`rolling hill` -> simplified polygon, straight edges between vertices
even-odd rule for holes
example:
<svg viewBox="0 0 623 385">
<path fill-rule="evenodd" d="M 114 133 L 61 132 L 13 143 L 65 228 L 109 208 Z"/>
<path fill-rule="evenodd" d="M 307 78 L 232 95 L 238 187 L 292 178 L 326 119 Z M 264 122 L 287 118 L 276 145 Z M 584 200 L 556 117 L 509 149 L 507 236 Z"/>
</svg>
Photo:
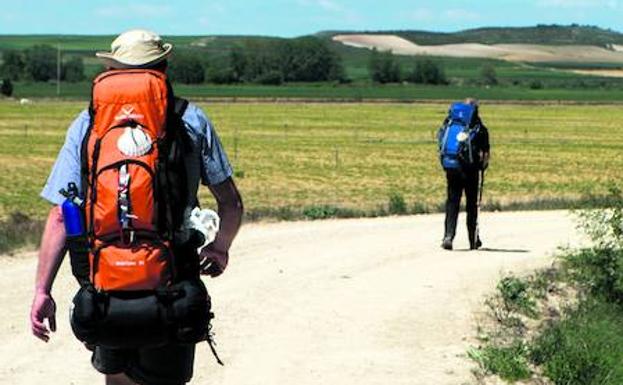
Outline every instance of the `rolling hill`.
<svg viewBox="0 0 623 385">
<path fill-rule="evenodd" d="M 546 64 L 552 67 L 570 69 L 610 69 L 623 67 L 623 34 L 614 31 L 601 29 L 596 27 L 574 26 L 539 26 L 524 28 L 484 28 L 451 33 L 436 33 L 415 31 L 363 32 L 322 33 L 321 35 L 351 47 L 371 49 L 375 48 L 381 51 L 390 51 L 399 55 L 467 58 L 481 58 L 503 60 L 513 62 Z"/>
<path fill-rule="evenodd" d="M 374 87 L 376 97 L 385 97 L 378 93 L 381 89 L 370 82 L 369 68 L 370 48 L 375 47 L 381 50 L 390 50 L 398 54 L 395 58 L 405 74 L 412 70 L 419 57 L 427 56 L 442 66 L 453 87 L 480 87 L 481 71 L 484 65 L 495 67 L 500 87 L 525 89 L 534 84 L 540 88 L 561 90 L 575 98 L 586 89 L 618 90 L 623 88 L 623 80 L 610 78 L 623 74 L 623 33 L 587 26 L 542 26 L 515 28 L 484 28 L 448 33 L 420 31 L 324 31 L 312 35 L 326 41 L 340 56 L 347 76 L 353 84 L 337 87 L 333 86 L 294 84 L 269 90 L 246 84 L 235 87 L 198 86 L 193 88 L 198 95 L 232 96 L 278 96 L 289 95 L 293 92 L 299 96 L 333 95 L 343 91 L 356 99 L 363 95 L 360 87 Z M 80 56 L 85 64 L 85 73 L 89 79 L 102 70 L 101 63 L 93 56 L 96 51 L 107 50 L 114 36 L 110 35 L 89 36 L 85 35 L 0 35 L 0 52 L 10 49 L 24 49 L 39 44 L 47 44 L 55 47 L 60 45 L 64 57 Z M 266 42 L 287 39 L 267 36 L 195 35 L 191 36 L 163 36 L 164 40 L 172 43 L 177 51 L 192 51 L 202 57 L 205 63 L 213 68 L 223 68 L 229 65 L 229 55 L 233 47 L 242 47 L 247 53 L 261 52 Z M 17 90 L 18 95 L 33 96 L 53 95 L 47 88 L 26 81 Z M 74 96 L 88 95 L 89 85 L 85 83 L 65 86 L 65 91 Z M 429 95 L 418 91 L 419 98 Z M 405 97 L 413 97 L 409 91 Z"/>
</svg>

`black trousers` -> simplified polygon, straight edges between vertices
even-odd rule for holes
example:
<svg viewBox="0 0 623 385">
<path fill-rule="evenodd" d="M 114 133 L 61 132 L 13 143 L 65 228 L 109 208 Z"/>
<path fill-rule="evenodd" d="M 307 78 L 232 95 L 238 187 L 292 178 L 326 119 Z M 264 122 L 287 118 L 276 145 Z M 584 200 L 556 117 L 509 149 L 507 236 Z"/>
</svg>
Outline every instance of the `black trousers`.
<svg viewBox="0 0 623 385">
<path fill-rule="evenodd" d="M 461 198 L 464 190 L 466 198 L 467 226 L 470 245 L 476 241 L 476 234 L 478 217 L 479 181 L 479 170 L 475 170 L 446 170 L 447 186 L 446 219 L 445 217 L 445 237 L 451 239 L 455 238 Z"/>
</svg>

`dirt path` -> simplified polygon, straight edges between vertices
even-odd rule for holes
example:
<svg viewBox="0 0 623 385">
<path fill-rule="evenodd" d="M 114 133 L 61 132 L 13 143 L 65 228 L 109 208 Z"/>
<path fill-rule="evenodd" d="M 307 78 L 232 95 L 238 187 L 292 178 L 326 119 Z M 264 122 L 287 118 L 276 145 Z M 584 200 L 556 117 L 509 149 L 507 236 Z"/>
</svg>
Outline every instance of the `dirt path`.
<svg viewBox="0 0 623 385">
<path fill-rule="evenodd" d="M 206 345 L 199 347 L 193 384 L 297 384 L 420 384 L 471 384 L 470 363 L 463 357 L 474 331 L 474 313 L 481 309 L 483 296 L 492 290 L 501 273 L 508 270 L 522 271 L 549 264 L 556 246 L 577 244 L 572 218 L 565 212 L 525 212 L 517 213 L 485 214 L 482 223 L 485 245 L 495 250 L 445 252 L 438 247 L 443 218 L 439 215 L 374 219 L 249 225 L 243 228 L 234 250 L 232 264 L 224 277 L 207 281 L 215 306 L 218 349 L 227 366 L 221 367 L 214 362 Z M 0 322 L 0 384 L 83 384 L 102 383 L 98 374 L 90 368 L 89 355 L 73 337 L 68 324 L 68 305 L 75 288 L 66 263 L 63 267 L 53 293 L 59 306 L 58 315 L 59 330 L 48 345 L 31 338 L 27 329 L 27 316 L 31 299 L 35 260 L 32 254 L 18 257 L 2 257 L 0 296 L 3 311 Z M 462 226 L 455 245 L 459 250 L 467 244 Z"/>
</svg>

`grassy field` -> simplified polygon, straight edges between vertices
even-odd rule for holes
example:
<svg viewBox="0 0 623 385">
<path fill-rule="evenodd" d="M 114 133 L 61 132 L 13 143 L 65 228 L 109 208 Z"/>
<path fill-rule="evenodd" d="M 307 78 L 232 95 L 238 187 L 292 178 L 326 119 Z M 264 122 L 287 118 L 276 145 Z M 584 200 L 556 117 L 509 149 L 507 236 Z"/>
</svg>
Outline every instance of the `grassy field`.
<svg viewBox="0 0 623 385">
<path fill-rule="evenodd" d="M 410 211 L 415 206 L 437 208 L 444 198 L 444 179 L 437 160 L 434 134 L 445 113 L 446 105 L 380 104 L 201 104 L 213 120 L 236 171 L 247 209 L 251 213 L 274 213 L 281 209 L 301 210 L 305 207 L 326 205 L 370 212 L 387 205 L 390 194 L 403 196 Z M 623 174 L 623 155 L 620 144 L 623 140 L 618 106 L 552 106 L 484 105 L 482 115 L 491 132 L 493 147 L 493 164 L 487 176 L 485 200 L 494 206 L 514 202 L 555 199 L 576 199 L 587 194 L 602 195 L 608 183 L 620 181 Z M 55 157 L 63 142 L 66 129 L 76 113 L 86 106 L 85 102 L 42 102 L 21 106 L 14 102 L 0 102 L 0 218 L 5 218 L 12 212 L 18 211 L 36 217 L 42 217 L 48 206 L 38 196 Z"/>
</svg>

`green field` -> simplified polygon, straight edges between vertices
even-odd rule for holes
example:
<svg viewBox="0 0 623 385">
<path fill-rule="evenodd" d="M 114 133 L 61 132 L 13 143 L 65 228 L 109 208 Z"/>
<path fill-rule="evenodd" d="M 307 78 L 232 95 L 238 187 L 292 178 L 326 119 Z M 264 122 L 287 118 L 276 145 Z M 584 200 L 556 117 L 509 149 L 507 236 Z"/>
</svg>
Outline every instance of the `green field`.
<svg viewBox="0 0 623 385">
<path fill-rule="evenodd" d="M 434 135 L 447 107 L 440 104 L 257 104 L 249 103 L 201 104 L 215 124 L 238 175 L 238 180 L 248 211 L 253 214 L 289 209 L 301 212 L 304 207 L 327 205 L 370 212 L 386 205 L 390 194 L 397 193 L 404 197 L 410 210 L 416 205 L 437 208 L 444 198 L 444 178 L 437 159 Z M 546 106 L 484 105 L 481 113 L 491 131 L 493 146 L 493 163 L 487 178 L 485 201 L 494 205 L 552 199 L 576 199 L 588 194 L 603 195 L 609 183 L 620 182 L 623 172 L 623 131 L 620 127 L 620 106 Z M 64 138 L 66 127 L 86 103 L 82 102 L 42 102 L 24 106 L 11 102 L 0 102 L 0 218 L 16 211 L 40 217 L 46 212 L 47 204 L 37 197 Z"/>
<path fill-rule="evenodd" d="M 357 101 L 371 99 L 390 99 L 400 101 L 427 100 L 451 100 L 474 96 L 482 100 L 505 101 L 545 101 L 596 102 L 607 103 L 623 101 L 623 87 L 591 88 L 566 88 L 530 89 L 524 86 L 503 86 L 485 87 L 472 85 L 458 86 L 453 85 L 447 86 L 416 85 L 408 84 L 377 85 L 365 83 L 356 83 L 348 85 L 342 85 L 322 83 L 298 83 L 281 86 L 249 85 L 216 85 L 210 84 L 192 85 L 176 84 L 175 88 L 181 95 L 197 98 L 262 98 L 266 99 L 283 98 L 321 99 L 337 101 Z M 20 83 L 15 83 L 14 98 L 57 98 L 57 92 L 55 83 Z M 61 98 L 86 100 L 90 98 L 91 84 L 86 82 L 80 83 L 62 83 L 61 88 Z"/>
<path fill-rule="evenodd" d="M 310 98 L 363 100 L 368 99 L 440 99 L 445 100 L 468 95 L 477 95 L 482 99 L 503 100 L 623 101 L 623 79 L 609 78 L 572 73 L 566 70 L 581 68 L 616 68 L 616 65 L 599 63 L 545 63 L 534 65 L 489 59 L 471 58 L 427 57 L 442 66 L 449 82 L 449 86 L 427 86 L 400 84 L 381 86 L 371 83 L 369 71 L 370 50 L 350 47 L 330 40 L 331 33 L 320 33 L 315 35 L 326 40 L 329 45 L 341 58 L 346 75 L 351 83 L 343 85 L 328 83 L 294 84 L 290 83 L 279 86 L 265 86 L 254 84 L 222 86 L 207 83 L 194 86 L 176 85 L 187 95 L 194 97 Z M 500 28 L 465 31 L 453 34 L 430 33 L 415 31 L 394 31 L 398 34 L 428 44 L 441 44 L 449 41 L 466 42 L 531 42 L 549 44 L 589 43 L 603 46 L 618 41 L 622 35 L 609 31 L 586 27 L 537 27 L 513 29 Z M 73 56 L 80 56 L 84 62 L 86 78 L 91 79 L 104 68 L 95 57 L 95 51 L 107 50 L 114 36 L 28 35 L 0 35 L 0 52 L 9 49 L 25 49 L 41 43 L 61 48 L 64 61 Z M 164 40 L 173 43 L 176 51 L 191 51 L 200 57 L 206 66 L 219 69 L 228 67 L 231 47 L 243 47 L 246 52 L 262 51 L 265 42 L 284 39 L 273 37 L 251 36 L 165 36 Z M 57 97 L 55 83 L 30 83 L 21 81 L 15 84 L 14 97 Z M 91 84 L 87 81 L 80 83 L 64 83 L 61 88 L 61 98 L 88 98 Z M 489 88 L 483 86 L 481 72 L 484 65 L 495 67 L 498 85 Z M 401 65 L 403 75 L 410 74 L 420 57 L 396 56 L 395 60 Z"/>
</svg>

